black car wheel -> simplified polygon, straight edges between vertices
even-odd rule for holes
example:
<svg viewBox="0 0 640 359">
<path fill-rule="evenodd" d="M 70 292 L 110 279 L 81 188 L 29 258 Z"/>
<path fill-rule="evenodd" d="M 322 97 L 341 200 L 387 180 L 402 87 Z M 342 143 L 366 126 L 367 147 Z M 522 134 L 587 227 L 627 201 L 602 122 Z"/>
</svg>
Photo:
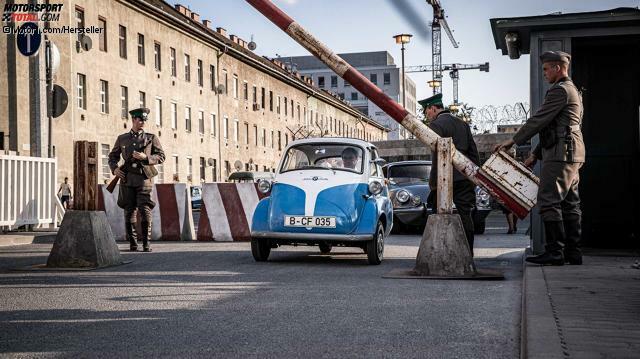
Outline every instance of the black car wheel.
<svg viewBox="0 0 640 359">
<path fill-rule="evenodd" d="M 368 263 L 372 265 L 378 265 L 382 262 L 383 258 L 384 246 L 384 227 L 381 221 L 378 221 L 376 232 L 373 239 L 367 242 L 367 253 Z"/>
<path fill-rule="evenodd" d="M 257 262 L 267 261 L 271 250 L 271 246 L 269 240 L 260 240 L 252 238 L 251 241 L 251 251 L 254 258 Z"/>
<path fill-rule="evenodd" d="M 321 254 L 328 254 L 330 253 L 332 249 L 332 245 L 327 243 L 321 243 L 320 242 L 319 247 Z"/>
</svg>

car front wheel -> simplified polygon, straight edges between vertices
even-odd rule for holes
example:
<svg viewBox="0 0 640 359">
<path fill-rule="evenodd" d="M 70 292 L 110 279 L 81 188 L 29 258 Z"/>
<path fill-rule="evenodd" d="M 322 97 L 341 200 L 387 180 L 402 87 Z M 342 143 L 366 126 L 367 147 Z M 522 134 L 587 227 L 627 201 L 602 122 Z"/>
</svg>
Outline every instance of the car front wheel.
<svg viewBox="0 0 640 359">
<path fill-rule="evenodd" d="M 252 238 L 251 241 L 251 251 L 254 258 L 257 262 L 267 261 L 270 253 L 271 248 L 269 240 L 260 240 Z"/>
<path fill-rule="evenodd" d="M 384 227 L 380 221 L 378 221 L 375 234 L 373 239 L 367 242 L 367 253 L 368 263 L 372 265 L 378 265 L 382 262 L 384 249 Z"/>
</svg>

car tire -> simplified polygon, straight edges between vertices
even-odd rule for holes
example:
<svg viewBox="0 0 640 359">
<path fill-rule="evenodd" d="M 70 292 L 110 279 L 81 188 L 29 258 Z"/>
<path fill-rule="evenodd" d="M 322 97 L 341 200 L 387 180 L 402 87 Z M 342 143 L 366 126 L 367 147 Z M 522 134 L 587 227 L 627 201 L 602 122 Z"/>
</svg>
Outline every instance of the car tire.
<svg viewBox="0 0 640 359">
<path fill-rule="evenodd" d="M 256 262 L 262 262 L 267 261 L 271 250 L 271 245 L 269 240 L 260 240 L 251 238 L 251 251 L 254 258 Z"/>
<path fill-rule="evenodd" d="M 374 238 L 367 242 L 367 246 L 366 250 L 368 262 L 371 265 L 378 265 L 382 262 L 383 258 L 384 246 L 385 235 L 384 228 L 381 221 L 378 221 Z"/>
<path fill-rule="evenodd" d="M 320 242 L 319 247 L 321 254 L 329 254 L 331 251 L 333 246 L 331 245 L 333 244 L 325 243 L 321 243 Z"/>
</svg>

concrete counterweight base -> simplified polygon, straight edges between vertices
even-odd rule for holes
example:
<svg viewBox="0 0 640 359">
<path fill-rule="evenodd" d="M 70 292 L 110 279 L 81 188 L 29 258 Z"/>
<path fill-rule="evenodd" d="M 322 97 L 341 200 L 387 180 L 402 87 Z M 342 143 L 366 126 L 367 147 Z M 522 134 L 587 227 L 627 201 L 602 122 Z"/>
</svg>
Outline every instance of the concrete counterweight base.
<svg viewBox="0 0 640 359">
<path fill-rule="evenodd" d="M 67 211 L 64 217 L 47 261 L 47 268 L 98 268 L 119 265 L 124 263 L 104 211 Z"/>
</svg>

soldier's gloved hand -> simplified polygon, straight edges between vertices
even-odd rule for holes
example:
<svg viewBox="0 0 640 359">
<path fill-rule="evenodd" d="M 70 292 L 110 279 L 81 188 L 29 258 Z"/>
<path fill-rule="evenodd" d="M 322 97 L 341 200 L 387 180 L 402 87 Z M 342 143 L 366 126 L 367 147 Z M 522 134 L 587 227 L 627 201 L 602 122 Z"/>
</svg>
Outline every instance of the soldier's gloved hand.
<svg viewBox="0 0 640 359">
<path fill-rule="evenodd" d="M 505 151 L 512 147 L 515 143 L 512 138 L 499 144 L 494 147 L 494 152 L 497 152 L 501 150 L 505 150 Z"/>
<path fill-rule="evenodd" d="M 138 160 L 145 160 L 147 159 L 147 155 L 143 152 L 133 152 L 133 157 Z"/>
<path fill-rule="evenodd" d="M 125 179 L 126 174 L 120 168 L 116 168 L 114 171 L 114 175 L 120 178 L 121 179 Z"/>
<path fill-rule="evenodd" d="M 532 152 L 526 160 L 525 158 L 524 164 L 526 167 L 531 168 L 537 163 L 537 159 L 535 155 Z"/>
</svg>

